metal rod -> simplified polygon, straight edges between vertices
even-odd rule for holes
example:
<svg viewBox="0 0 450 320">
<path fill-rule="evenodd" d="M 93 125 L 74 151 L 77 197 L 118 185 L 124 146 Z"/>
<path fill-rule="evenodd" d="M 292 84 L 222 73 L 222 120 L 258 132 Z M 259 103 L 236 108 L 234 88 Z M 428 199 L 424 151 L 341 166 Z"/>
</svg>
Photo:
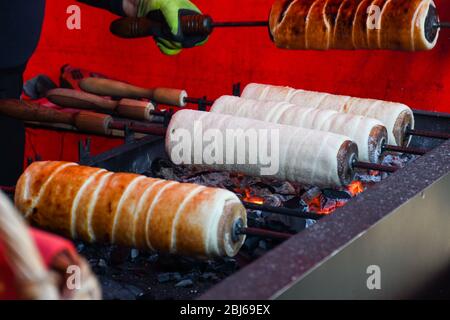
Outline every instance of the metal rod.
<svg viewBox="0 0 450 320">
<path fill-rule="evenodd" d="M 370 170 L 380 171 L 385 172 L 392 173 L 396 172 L 399 168 L 398 167 L 382 165 L 373 163 L 363 162 L 356 161 L 352 164 L 354 168 L 358 168 Z"/>
<path fill-rule="evenodd" d="M 59 127 L 58 124 L 47 123 L 29 122 L 25 122 L 26 126 L 30 128 L 45 129 L 60 132 L 71 132 L 90 135 L 90 136 L 109 137 L 120 139 L 123 139 L 123 136 L 111 134 L 94 133 L 80 130 L 75 129 L 77 128 L 63 127 Z"/>
<path fill-rule="evenodd" d="M 242 201 L 243 205 L 248 209 L 252 210 L 256 210 L 269 212 L 277 214 L 289 216 L 306 219 L 318 220 L 324 217 L 324 215 L 322 215 L 315 213 L 309 213 L 299 212 L 299 210 L 292 209 L 280 207 L 276 207 L 258 204 Z"/>
<path fill-rule="evenodd" d="M 418 155 L 424 155 L 431 150 L 414 148 L 409 147 L 405 147 L 390 145 L 384 145 L 382 149 L 383 149 L 383 153 L 385 151 L 390 151 L 404 153 Z"/>
<path fill-rule="evenodd" d="M 185 97 L 184 100 L 184 102 L 188 103 L 197 104 L 203 103 L 205 105 L 210 106 L 214 104 L 214 101 L 202 99 L 203 98 L 199 98 Z"/>
<path fill-rule="evenodd" d="M 270 22 L 266 21 L 246 21 L 232 22 L 228 21 L 226 22 L 214 22 L 212 23 L 212 27 L 260 27 L 268 27 Z"/>
<path fill-rule="evenodd" d="M 149 114 L 156 116 L 162 116 L 162 117 L 166 116 L 167 112 L 163 111 L 153 110 L 149 112 L 151 113 Z"/>
<path fill-rule="evenodd" d="M 127 128 L 132 131 L 137 133 L 148 134 L 159 136 L 165 136 L 167 130 L 166 128 L 162 126 L 158 126 L 143 124 L 131 121 L 120 121 L 114 120 L 110 125 L 110 129 L 123 130 Z"/>
<path fill-rule="evenodd" d="M 433 27 L 436 28 L 450 28 L 450 22 L 441 22 L 434 24 Z"/>
<path fill-rule="evenodd" d="M 285 240 L 290 238 L 294 235 L 293 234 L 278 232 L 270 230 L 258 228 L 246 227 L 247 228 L 242 228 L 237 231 L 238 233 L 243 235 L 260 236 L 266 238 L 279 239 L 283 239 Z"/>
<path fill-rule="evenodd" d="M 446 140 L 450 139 L 450 135 L 449 133 L 441 132 L 437 132 L 422 130 L 413 129 L 409 129 L 406 131 L 406 135 L 412 135 L 430 138 L 440 139 L 442 140 Z"/>
<path fill-rule="evenodd" d="M 164 125 L 156 125 L 156 123 L 152 122 L 143 123 L 135 121 L 115 120 L 109 125 L 109 129 L 124 131 L 127 127 L 127 129 L 136 133 L 147 134 L 158 136 L 165 136 L 167 129 Z M 27 127 L 38 128 L 44 128 L 57 131 L 71 132 L 75 132 L 85 134 L 99 136 L 112 136 L 111 134 L 102 134 L 94 133 L 86 131 L 78 130 L 75 128 L 70 128 L 58 127 L 54 126 L 55 124 L 50 123 L 46 123 L 26 122 Z M 115 137 L 119 138 L 119 136 L 113 136 Z"/>
</svg>

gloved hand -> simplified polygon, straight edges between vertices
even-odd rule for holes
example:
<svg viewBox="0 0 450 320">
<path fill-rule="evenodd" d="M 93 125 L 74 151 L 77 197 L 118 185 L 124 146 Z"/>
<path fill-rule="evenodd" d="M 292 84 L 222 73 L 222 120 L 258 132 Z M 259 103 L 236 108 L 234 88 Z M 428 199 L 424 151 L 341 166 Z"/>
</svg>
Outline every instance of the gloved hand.
<svg viewBox="0 0 450 320">
<path fill-rule="evenodd" d="M 180 17 L 186 15 L 192 15 L 201 14 L 201 12 L 193 3 L 188 0 L 139 0 L 137 16 L 140 17 L 144 17 L 148 16 L 152 19 L 159 20 L 163 19 L 167 24 L 172 34 L 172 38 L 154 38 L 160 50 L 167 55 L 175 55 L 181 52 L 182 48 L 192 47 L 204 44 L 207 40 L 207 36 L 184 36 L 180 27 Z"/>
</svg>

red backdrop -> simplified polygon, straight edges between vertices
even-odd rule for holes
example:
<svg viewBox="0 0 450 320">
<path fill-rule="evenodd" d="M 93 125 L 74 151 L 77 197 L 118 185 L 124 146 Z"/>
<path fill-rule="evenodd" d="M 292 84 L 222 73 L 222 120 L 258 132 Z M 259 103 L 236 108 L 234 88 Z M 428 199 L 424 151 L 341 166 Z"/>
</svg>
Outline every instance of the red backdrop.
<svg viewBox="0 0 450 320">
<path fill-rule="evenodd" d="M 330 51 L 326 52 L 306 51 L 290 51 L 277 49 L 271 42 L 265 29 L 255 29 L 215 30 L 205 46 L 187 50 L 175 58 L 161 55 L 151 39 L 121 40 L 109 34 L 108 27 L 114 16 L 104 11 L 81 5 L 81 30 L 70 30 L 66 29 L 67 7 L 78 2 L 65 0 L 48 0 L 44 26 L 40 44 L 26 71 L 26 79 L 40 73 L 50 75 L 56 82 L 60 66 L 67 63 L 99 72 L 143 86 L 164 86 L 186 88 L 191 96 L 207 95 L 211 99 L 231 92 L 231 83 L 239 81 L 244 85 L 250 82 L 272 83 L 320 91 L 404 102 L 413 108 L 433 111 L 450 112 L 450 30 L 442 31 L 437 47 L 433 51 L 412 53 L 379 51 Z M 37 152 L 44 159 L 77 160 L 77 142 L 81 137 L 74 134 L 53 133 L 45 130 L 28 130 L 26 156 L 34 156 Z M 195 0 L 197 5 L 216 20 L 259 20 L 267 18 L 273 0 Z M 93 142 L 93 151 L 99 152 L 118 144 L 118 140 L 95 138 Z M 442 20 L 450 21 L 450 0 L 435 0 Z"/>
</svg>

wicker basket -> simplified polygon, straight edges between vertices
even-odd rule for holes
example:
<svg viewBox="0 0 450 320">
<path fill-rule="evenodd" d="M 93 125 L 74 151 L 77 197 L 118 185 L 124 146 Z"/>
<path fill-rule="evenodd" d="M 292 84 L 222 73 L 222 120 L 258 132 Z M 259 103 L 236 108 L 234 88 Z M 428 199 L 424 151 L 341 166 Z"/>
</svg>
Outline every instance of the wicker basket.
<svg viewBox="0 0 450 320">
<path fill-rule="evenodd" d="M 53 259 L 49 268 L 46 267 L 34 241 L 31 236 L 28 227 L 7 196 L 0 191 L 0 242 L 4 248 L 4 254 L 7 262 L 15 274 L 15 282 L 19 297 L 22 299 L 45 300 L 76 300 L 81 299 L 88 300 L 101 299 L 101 292 L 99 284 L 96 278 L 85 259 L 72 252 L 64 251 L 59 254 Z M 76 266 L 79 274 L 77 285 L 72 286 L 68 286 L 71 274 L 67 269 L 71 266 Z"/>
</svg>

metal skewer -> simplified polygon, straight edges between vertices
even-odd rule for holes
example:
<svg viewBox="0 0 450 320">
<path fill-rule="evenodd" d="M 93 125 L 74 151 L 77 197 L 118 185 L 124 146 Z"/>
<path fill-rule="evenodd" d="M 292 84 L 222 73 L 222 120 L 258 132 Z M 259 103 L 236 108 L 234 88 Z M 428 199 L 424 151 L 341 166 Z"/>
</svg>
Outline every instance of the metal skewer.
<svg viewBox="0 0 450 320">
<path fill-rule="evenodd" d="M 127 129 L 134 132 L 144 134 L 149 134 L 159 136 L 163 136 L 167 133 L 166 132 L 167 129 L 163 126 L 150 125 L 145 123 L 141 123 L 134 121 L 128 121 L 114 120 L 109 126 L 110 129 L 120 130 L 124 130 Z"/>
<path fill-rule="evenodd" d="M 239 22 L 214 22 L 212 23 L 212 27 L 268 27 L 269 25 L 268 21 L 241 21 Z"/>
<path fill-rule="evenodd" d="M 301 212 L 298 210 L 281 207 L 275 207 L 264 205 L 257 204 L 243 201 L 243 205 L 248 209 L 253 210 L 265 211 L 277 214 L 294 217 L 306 219 L 318 220 L 324 217 L 324 215 L 322 215 L 315 213 L 309 213 Z"/>
<path fill-rule="evenodd" d="M 187 103 L 198 104 L 202 104 L 206 106 L 210 106 L 214 104 L 214 101 L 208 100 L 207 100 L 204 98 L 198 98 L 186 97 L 185 99 L 184 97 L 184 102 Z"/>
<path fill-rule="evenodd" d="M 245 228 L 241 228 L 237 230 L 237 234 L 245 235 L 258 236 L 275 239 L 281 239 L 285 240 L 290 238 L 294 235 L 293 234 L 278 232 L 270 230 L 258 228 L 246 227 Z"/>
<path fill-rule="evenodd" d="M 187 16 L 182 16 L 180 20 L 181 28 L 184 35 L 189 36 L 198 36 L 211 34 L 214 28 L 245 27 L 268 27 L 270 23 L 266 20 L 260 21 L 235 21 L 215 22 L 209 15 L 189 15 Z M 170 32 L 166 30 L 168 28 L 158 21 L 151 20 L 148 18 L 144 17 L 142 18 L 124 18 L 116 20 L 112 23 L 110 29 L 112 33 L 120 37 L 129 38 L 135 38 L 149 36 L 170 36 Z M 433 28 L 450 28 L 450 22 L 438 22 L 433 25 Z"/>
<path fill-rule="evenodd" d="M 412 135 L 430 138 L 432 138 L 444 140 L 448 140 L 450 139 L 450 135 L 449 133 L 439 132 L 428 131 L 424 130 L 409 129 L 406 131 L 406 135 Z"/>
<path fill-rule="evenodd" d="M 424 155 L 430 151 L 431 150 L 408 147 L 404 147 L 391 145 L 384 145 L 382 148 L 382 152 L 389 151 L 404 153 L 416 155 Z"/>
<path fill-rule="evenodd" d="M 441 22 L 434 24 L 433 27 L 436 28 L 450 28 L 450 22 Z"/>
<path fill-rule="evenodd" d="M 371 170 L 380 171 L 389 173 L 393 173 L 400 169 L 400 168 L 392 166 L 380 165 L 380 164 L 364 162 L 356 161 L 353 162 L 353 167 L 356 168 Z"/>
<path fill-rule="evenodd" d="M 168 27 L 159 21 L 152 20 L 148 17 L 134 18 L 128 17 L 115 20 L 111 23 L 110 30 L 116 36 L 124 38 L 138 38 L 151 36 L 169 38 L 173 37 Z M 180 17 L 180 26 L 184 36 L 207 36 L 217 27 L 268 27 L 268 21 L 247 21 L 225 22 L 214 22 L 210 16 L 204 15 L 188 15 Z"/>
</svg>

